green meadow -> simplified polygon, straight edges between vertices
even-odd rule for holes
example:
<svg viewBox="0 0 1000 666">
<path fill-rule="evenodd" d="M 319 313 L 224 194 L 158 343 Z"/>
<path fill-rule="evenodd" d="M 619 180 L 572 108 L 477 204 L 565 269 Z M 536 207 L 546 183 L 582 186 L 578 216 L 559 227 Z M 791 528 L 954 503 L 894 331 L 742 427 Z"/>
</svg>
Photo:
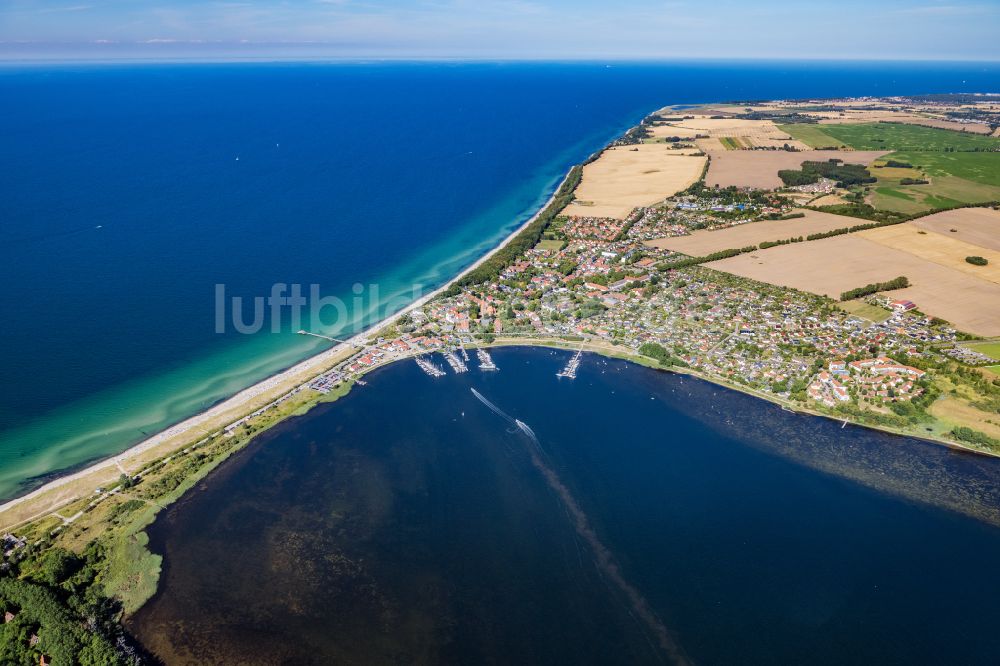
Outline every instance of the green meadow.
<svg viewBox="0 0 1000 666">
<path fill-rule="evenodd" d="M 856 299 L 839 303 L 837 307 L 853 315 L 864 318 L 877 323 L 884 321 L 890 317 L 891 311 L 885 308 L 875 305 L 870 304 L 863 299 Z"/>
<path fill-rule="evenodd" d="M 974 343 L 966 345 L 976 351 L 994 359 L 1000 361 L 1000 342 L 994 341 L 990 342 Z"/>
<path fill-rule="evenodd" d="M 798 123 L 796 124 L 783 124 L 777 125 L 780 130 L 786 132 L 795 139 L 801 141 L 812 148 L 818 149 L 831 148 L 840 148 L 844 143 L 831 136 L 823 130 L 828 126 L 821 126 L 817 124 Z"/>
<path fill-rule="evenodd" d="M 1000 138 L 920 126 L 885 122 L 881 123 L 782 126 L 784 130 L 812 146 L 845 145 L 858 150 L 887 150 L 894 151 L 877 161 L 871 171 L 878 179 L 868 195 L 868 202 L 878 209 L 910 214 L 968 204 L 993 202 L 1000 200 L 1000 152 Z M 912 168 L 878 168 L 889 160 L 911 164 Z M 904 178 L 929 181 L 921 184 L 904 184 Z"/>
<path fill-rule="evenodd" d="M 822 132 L 843 144 L 859 150 L 887 150 L 928 152 L 994 150 L 1000 148 L 1000 138 L 936 128 L 908 124 L 879 122 L 878 123 L 844 124 L 822 125 Z"/>
<path fill-rule="evenodd" d="M 739 150 L 750 147 L 747 141 L 740 137 L 720 137 L 719 140 L 727 150 Z"/>
<path fill-rule="evenodd" d="M 534 248 L 538 250 L 555 251 L 561 250 L 566 241 L 561 240 L 540 240 Z"/>
<path fill-rule="evenodd" d="M 1000 187 L 1000 152 L 947 152 L 901 151 L 888 155 L 884 158 L 910 163 L 932 177 L 951 176 L 989 186 Z"/>
</svg>

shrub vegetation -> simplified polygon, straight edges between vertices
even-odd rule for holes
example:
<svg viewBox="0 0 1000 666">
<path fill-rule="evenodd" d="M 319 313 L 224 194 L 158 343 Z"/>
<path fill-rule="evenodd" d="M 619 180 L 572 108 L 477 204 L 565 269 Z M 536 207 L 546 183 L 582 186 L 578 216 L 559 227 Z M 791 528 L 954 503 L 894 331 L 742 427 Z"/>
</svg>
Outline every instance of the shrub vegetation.
<svg viewBox="0 0 1000 666">
<path fill-rule="evenodd" d="M 877 180 L 863 165 L 845 164 L 835 158 L 824 162 L 814 161 L 803 162 L 801 170 L 779 170 L 778 175 L 787 186 L 795 186 L 816 183 L 822 177 L 837 181 L 837 187 L 844 188 L 865 183 L 873 183 Z"/>
<path fill-rule="evenodd" d="M 904 276 L 900 276 L 892 280 L 885 282 L 868 284 L 868 285 L 843 292 L 840 297 L 840 301 L 846 301 L 867 296 L 879 292 L 907 288 L 910 284 L 908 278 Z"/>
</svg>

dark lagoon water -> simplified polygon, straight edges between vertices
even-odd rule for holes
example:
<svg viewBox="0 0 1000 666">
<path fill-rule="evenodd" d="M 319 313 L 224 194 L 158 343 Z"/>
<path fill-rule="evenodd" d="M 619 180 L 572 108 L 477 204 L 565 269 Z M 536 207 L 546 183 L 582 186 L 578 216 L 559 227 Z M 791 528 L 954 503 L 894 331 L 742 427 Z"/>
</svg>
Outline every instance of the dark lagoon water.
<svg viewBox="0 0 1000 666">
<path fill-rule="evenodd" d="M 132 631 L 168 663 L 355 664 L 383 663 L 621 664 L 992 664 L 999 654 L 1000 461 L 788 412 L 762 401 L 694 379 L 587 355 L 576 381 L 555 378 L 568 353 L 515 347 L 494 352 L 500 371 L 431 379 L 409 361 L 373 372 L 367 386 L 267 432 L 160 517 L 150 531 L 152 547 L 166 557 L 160 593 L 130 621 Z M 472 394 L 474 387 L 504 414 L 496 413 Z"/>
<path fill-rule="evenodd" d="M 664 104 L 785 97 L 985 91 L 1000 88 L 1000 72 L 995 63 L 684 62 L 680 63 L 339 63 L 0 66 L 0 284 L 0 358 L 6 386 L 0 394 L 0 498 L 23 493 L 53 473 L 110 455 L 321 349 L 323 342 L 294 335 L 293 325 L 251 336 L 216 333 L 215 284 L 247 300 L 268 295 L 274 283 L 319 284 L 323 295 L 347 297 L 349 315 L 313 326 L 331 332 L 356 330 L 376 316 L 408 302 L 413 284 L 434 288 L 481 255 L 538 208 L 565 172 L 646 114 Z M 352 285 L 379 284 L 378 297 L 366 290 L 362 306 L 354 307 Z"/>
</svg>

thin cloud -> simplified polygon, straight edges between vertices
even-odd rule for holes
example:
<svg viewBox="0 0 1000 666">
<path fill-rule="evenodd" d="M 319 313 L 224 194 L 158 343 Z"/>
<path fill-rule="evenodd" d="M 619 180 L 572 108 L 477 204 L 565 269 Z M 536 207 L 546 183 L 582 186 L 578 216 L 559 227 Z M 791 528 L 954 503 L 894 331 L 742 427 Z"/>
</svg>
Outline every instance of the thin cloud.
<svg viewBox="0 0 1000 666">
<path fill-rule="evenodd" d="M 902 15 L 923 16 L 963 16 L 973 14 L 977 14 L 995 11 L 996 7 L 985 5 L 925 5 L 927 6 L 906 7 L 895 10 L 893 13 Z"/>
<path fill-rule="evenodd" d="M 36 13 L 41 14 L 53 14 L 60 13 L 77 12 L 89 10 L 93 8 L 93 5 L 75 5 L 73 6 L 51 7 L 38 9 Z"/>
<path fill-rule="evenodd" d="M 921 58 L 960 57 L 997 60 L 1000 54 L 993 35 L 1000 6 L 981 0 L 926 0 L 917 4 L 903 0 L 846 0 L 837 12 L 814 4 L 784 0 L 719 0 L 710 7 L 687 0 L 619 0 L 612 5 L 598 0 L 309 0 L 301 3 L 288 0 L 157 0 L 153 2 L 119 0 L 74 4 L 77 0 L 0 0 L 0 39 L 85 44 L 99 38 L 131 43 L 168 39 L 181 43 L 243 44 L 335 44 L 340 55 L 387 56 L 559 58 L 781 57 L 794 58 L 827 57 Z M 834 47 L 815 37 L 817 24 L 839 37 Z M 855 13 L 863 8 L 876 20 L 857 22 Z"/>
</svg>

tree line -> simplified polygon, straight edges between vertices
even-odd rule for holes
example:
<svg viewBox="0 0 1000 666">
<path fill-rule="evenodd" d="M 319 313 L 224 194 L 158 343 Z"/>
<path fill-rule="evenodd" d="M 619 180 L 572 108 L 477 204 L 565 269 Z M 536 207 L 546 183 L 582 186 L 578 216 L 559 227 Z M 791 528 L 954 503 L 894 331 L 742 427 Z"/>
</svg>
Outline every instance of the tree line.
<svg viewBox="0 0 1000 666">
<path fill-rule="evenodd" d="M 582 166 L 578 165 L 572 168 L 551 202 L 536 217 L 532 222 L 479 266 L 454 282 L 445 292 L 445 296 L 454 296 L 461 292 L 463 288 L 482 283 L 498 278 L 501 272 L 514 263 L 525 253 L 536 245 L 541 239 L 543 232 L 556 217 L 574 198 L 574 191 L 580 182 L 582 174 Z"/>
<path fill-rule="evenodd" d="M 786 186 L 796 186 L 816 183 L 822 177 L 837 181 L 837 187 L 846 188 L 856 184 L 873 183 L 877 180 L 864 165 L 845 164 L 840 160 L 834 158 L 824 162 L 816 161 L 807 161 L 803 162 L 800 170 L 779 170 L 778 175 Z"/>
<path fill-rule="evenodd" d="M 871 295 L 880 292 L 906 288 L 910 286 L 908 278 L 904 276 L 900 276 L 889 281 L 877 283 L 873 283 L 841 293 L 840 298 L 841 301 L 846 301 Z"/>
</svg>

